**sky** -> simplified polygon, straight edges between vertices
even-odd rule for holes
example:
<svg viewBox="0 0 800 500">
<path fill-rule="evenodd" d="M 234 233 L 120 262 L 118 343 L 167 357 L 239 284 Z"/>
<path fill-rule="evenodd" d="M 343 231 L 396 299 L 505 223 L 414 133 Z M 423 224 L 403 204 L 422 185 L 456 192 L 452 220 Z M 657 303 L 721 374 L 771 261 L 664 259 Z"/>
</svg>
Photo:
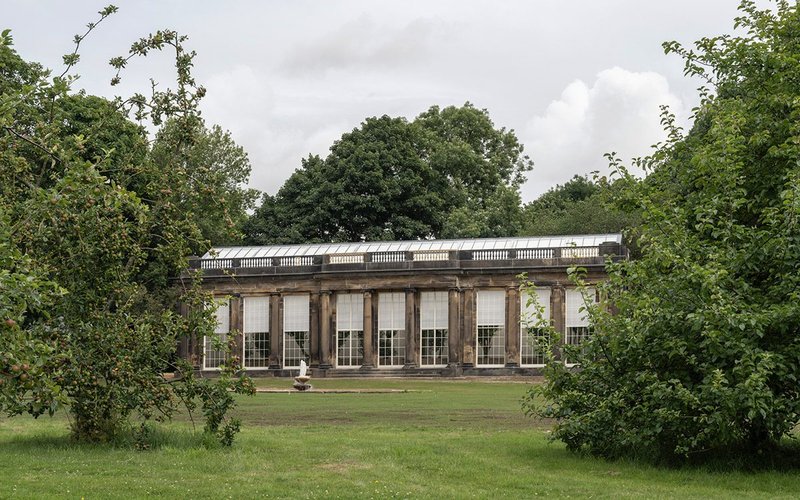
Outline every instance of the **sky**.
<svg viewBox="0 0 800 500">
<path fill-rule="evenodd" d="M 604 153 L 615 151 L 623 160 L 645 155 L 664 137 L 659 121 L 660 105 L 668 105 L 683 126 L 688 126 L 700 82 L 683 76 L 683 63 L 676 55 L 664 55 L 661 43 L 672 39 L 687 45 L 702 37 L 732 32 L 738 0 L 525 0 L 411 0 L 249 0 L 124 0 L 115 2 L 119 10 L 92 33 L 81 46 L 77 88 L 108 97 L 148 91 L 151 77 L 163 88 L 173 82 L 168 53 L 133 61 L 116 88 L 109 85 L 113 72 L 107 63 L 111 57 L 125 54 L 133 41 L 158 29 L 174 29 L 188 36 L 187 46 L 197 52 L 194 76 L 209 91 L 200 106 L 207 124 L 221 125 L 248 153 L 253 167 L 250 186 L 273 195 L 308 154 L 326 155 L 333 142 L 371 116 L 404 116 L 410 120 L 433 105 L 461 105 L 468 101 L 488 111 L 496 127 L 514 130 L 535 165 L 521 191 L 526 202 L 577 174 L 608 171 Z M 11 28 L 16 49 L 23 58 L 62 72 L 61 56 L 72 51 L 72 40 L 105 4 L 93 1 L 0 0 L 0 29 Z"/>
</svg>

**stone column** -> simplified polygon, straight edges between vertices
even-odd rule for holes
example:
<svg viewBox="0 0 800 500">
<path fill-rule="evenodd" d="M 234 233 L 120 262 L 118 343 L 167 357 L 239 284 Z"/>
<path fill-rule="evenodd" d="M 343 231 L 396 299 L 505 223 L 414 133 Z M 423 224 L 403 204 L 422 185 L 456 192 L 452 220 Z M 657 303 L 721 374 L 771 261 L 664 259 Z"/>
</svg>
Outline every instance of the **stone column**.
<svg viewBox="0 0 800 500">
<path fill-rule="evenodd" d="M 376 365 L 375 350 L 373 346 L 374 335 L 373 320 L 374 316 L 373 311 L 373 293 L 371 290 L 363 291 L 363 354 L 362 369 L 373 369 Z"/>
<path fill-rule="evenodd" d="M 448 350 L 449 366 L 456 367 L 460 365 L 462 352 L 460 346 L 462 335 L 461 329 L 462 327 L 462 311 L 461 290 L 455 287 L 448 288 Z"/>
<path fill-rule="evenodd" d="M 465 368 L 473 368 L 475 363 L 476 329 L 476 293 L 474 289 L 469 288 L 464 290 L 464 307 L 463 311 L 464 323 L 461 343 L 463 355 L 462 360 L 462 366 Z"/>
<path fill-rule="evenodd" d="M 505 318 L 506 326 L 506 367 L 518 367 L 520 363 L 520 295 L 518 287 L 508 287 L 506 291 L 506 314 Z"/>
<path fill-rule="evenodd" d="M 189 361 L 191 360 L 191 350 L 190 352 L 191 341 L 190 336 L 182 336 L 178 342 L 178 354 L 181 359 Z M 183 318 L 187 318 L 189 315 L 189 308 L 187 304 L 181 301 L 178 306 L 178 312 Z"/>
<path fill-rule="evenodd" d="M 320 332 L 320 363 L 319 367 L 322 369 L 328 369 L 332 367 L 331 362 L 331 324 L 332 320 L 331 309 L 331 299 L 332 291 L 320 291 L 320 318 L 319 322 Z"/>
<path fill-rule="evenodd" d="M 270 294 L 269 312 L 270 328 L 270 345 L 269 368 L 277 370 L 282 368 L 283 356 L 283 302 L 280 294 Z"/>
<path fill-rule="evenodd" d="M 193 331 L 181 340 L 181 357 L 190 362 L 194 370 L 202 370 L 202 351 L 197 336 L 196 332 Z M 187 304 L 182 302 L 180 305 L 180 312 L 182 316 L 187 317 L 191 314 L 191 307 Z"/>
<path fill-rule="evenodd" d="M 320 338 L 320 316 L 319 312 L 320 306 L 320 293 L 311 293 L 309 303 L 310 322 L 309 323 L 309 342 L 310 364 L 311 367 L 319 367 L 319 362 L 320 358 L 319 354 Z"/>
<path fill-rule="evenodd" d="M 563 359 L 563 346 L 565 339 L 566 328 L 565 307 L 565 290 L 563 285 L 557 284 L 551 287 L 551 318 L 554 329 L 561 337 L 559 344 L 554 346 L 554 356 L 558 361 Z"/>
<path fill-rule="evenodd" d="M 418 301 L 419 295 L 416 289 L 405 289 L 406 306 L 405 313 L 406 345 L 406 359 L 405 368 L 414 368 L 418 366 L 419 358 L 419 305 Z"/>
<path fill-rule="evenodd" d="M 231 356 L 237 357 L 240 364 L 243 363 L 243 350 L 244 344 L 243 333 L 243 301 L 240 295 L 236 294 L 231 297 L 229 303 L 229 328 L 228 343 L 231 349 Z"/>
</svg>

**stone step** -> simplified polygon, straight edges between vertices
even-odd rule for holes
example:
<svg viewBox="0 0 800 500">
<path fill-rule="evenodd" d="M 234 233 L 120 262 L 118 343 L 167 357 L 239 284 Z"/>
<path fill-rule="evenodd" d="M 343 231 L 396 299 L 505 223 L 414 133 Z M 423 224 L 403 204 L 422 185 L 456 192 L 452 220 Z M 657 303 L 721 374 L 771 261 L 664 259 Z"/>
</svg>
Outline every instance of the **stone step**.
<svg viewBox="0 0 800 500">
<path fill-rule="evenodd" d="M 449 375 L 449 371 L 445 368 L 433 369 L 380 369 L 364 370 L 360 369 L 348 370 L 344 369 L 330 370 L 319 376 L 327 378 L 391 378 L 400 377 L 404 378 L 411 377 L 439 377 L 443 375 Z"/>
</svg>

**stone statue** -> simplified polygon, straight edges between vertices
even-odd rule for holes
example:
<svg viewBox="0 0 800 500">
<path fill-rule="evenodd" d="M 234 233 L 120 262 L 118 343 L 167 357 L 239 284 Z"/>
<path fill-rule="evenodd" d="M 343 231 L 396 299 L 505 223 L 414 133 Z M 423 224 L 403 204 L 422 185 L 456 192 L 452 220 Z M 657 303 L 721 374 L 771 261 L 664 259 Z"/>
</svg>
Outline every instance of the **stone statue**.
<svg viewBox="0 0 800 500">
<path fill-rule="evenodd" d="M 311 375 L 307 375 L 308 368 L 306 362 L 303 360 L 301 360 L 300 365 L 299 375 L 294 378 L 294 382 L 293 387 L 299 391 L 304 391 L 309 390 L 313 387 L 307 382 L 311 379 Z"/>
</svg>

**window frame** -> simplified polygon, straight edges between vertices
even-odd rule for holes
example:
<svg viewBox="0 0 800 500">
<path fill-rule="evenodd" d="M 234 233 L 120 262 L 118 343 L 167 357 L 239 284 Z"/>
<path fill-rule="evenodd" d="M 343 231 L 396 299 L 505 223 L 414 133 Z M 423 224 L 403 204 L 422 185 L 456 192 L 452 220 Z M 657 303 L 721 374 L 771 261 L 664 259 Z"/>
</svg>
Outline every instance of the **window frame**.
<svg viewBox="0 0 800 500">
<path fill-rule="evenodd" d="M 267 295 L 250 295 L 242 297 L 242 348 L 242 367 L 246 370 L 261 370 L 268 369 L 272 352 L 270 324 L 271 317 L 270 304 L 270 297 Z M 248 348 L 248 336 L 254 334 L 266 335 L 267 354 L 265 358 L 260 358 L 264 364 L 260 364 L 256 366 L 248 366 L 249 357 L 247 356 Z M 265 318 L 266 331 L 249 331 L 248 320 L 248 302 L 253 303 L 251 302 L 257 299 L 261 302 L 265 302 L 266 320 Z M 253 351 L 262 351 L 258 347 L 254 347 Z M 256 346 L 260 340 L 254 340 Z"/>
<path fill-rule="evenodd" d="M 520 295 L 520 344 L 519 348 L 520 358 L 520 367 L 525 367 L 540 368 L 546 366 L 545 359 L 546 352 L 543 352 L 536 357 L 541 359 L 543 363 L 525 363 L 525 354 L 529 332 L 534 329 L 541 330 L 541 327 L 530 327 L 524 323 L 529 313 L 536 313 L 532 310 L 528 311 L 527 304 L 527 292 L 523 291 Z M 545 309 L 544 314 L 550 327 L 553 325 L 553 318 L 551 305 L 552 295 L 552 289 L 548 287 L 537 287 L 534 289 L 537 294 L 537 300 Z M 530 350 L 534 351 L 537 347 L 527 346 Z M 546 298 L 542 298 L 542 292 L 546 292 Z M 552 336 L 550 340 L 552 346 Z M 535 357 L 532 353 L 531 358 Z"/>
<path fill-rule="evenodd" d="M 212 299 L 218 305 L 214 313 L 217 321 L 215 328 L 215 333 L 222 343 L 230 341 L 229 336 L 231 332 L 231 318 L 230 309 L 231 301 L 228 296 L 219 296 Z M 220 365 L 227 360 L 227 356 L 223 355 L 219 356 L 219 362 L 214 366 L 207 366 L 208 359 L 210 336 L 203 335 L 203 353 L 202 357 L 203 371 L 220 371 Z M 220 321 L 220 311 L 223 307 L 227 311 L 226 316 L 227 321 Z M 224 352 L 215 350 L 213 352 Z M 219 331 L 224 328 L 224 331 Z"/>
<path fill-rule="evenodd" d="M 377 336 L 378 340 L 377 365 L 378 368 L 395 368 L 399 366 L 404 366 L 407 358 L 407 349 L 408 345 L 405 321 L 406 295 L 402 292 L 387 292 L 378 292 L 378 321 Z M 382 356 L 382 336 L 384 332 L 391 332 L 392 337 L 389 340 L 390 344 L 389 348 L 390 352 L 389 356 Z M 387 358 L 391 360 L 398 359 L 399 363 L 384 364 L 380 362 L 382 358 Z M 391 298 L 391 306 L 385 306 L 388 298 Z M 383 317 L 388 311 L 391 317 L 387 319 Z M 398 347 L 395 346 L 398 339 L 402 345 Z M 401 354 L 394 355 L 395 349 L 399 350 Z M 390 328 L 381 328 L 381 326 L 389 324 Z M 399 318 L 396 317 L 399 311 Z"/>
<path fill-rule="evenodd" d="M 449 299 L 447 291 L 426 291 L 420 293 L 420 316 L 419 347 L 419 366 L 427 368 L 437 368 L 446 367 L 449 362 Z M 424 353 L 425 346 L 426 332 L 432 334 L 433 344 L 432 348 L 434 352 L 432 356 L 426 356 L 433 359 L 434 363 L 430 364 L 422 363 L 426 357 Z M 425 296 L 432 298 L 433 302 L 430 306 L 430 312 L 434 313 L 431 320 L 432 328 L 426 328 L 423 326 L 425 322 L 424 314 L 429 309 L 425 307 Z M 443 319 L 438 316 L 441 314 L 441 302 L 445 303 Z M 437 346 L 437 340 L 441 341 L 440 354 L 436 356 Z M 444 300 L 440 300 L 443 296 Z"/>
<path fill-rule="evenodd" d="M 343 292 L 336 294 L 336 330 L 335 335 L 336 357 L 336 368 L 347 369 L 360 369 L 364 363 L 364 301 L 362 293 Z M 341 360 L 348 359 L 350 364 L 341 364 L 340 359 L 340 340 L 347 340 L 347 356 L 341 356 Z M 354 365 L 353 360 L 360 360 L 360 363 Z M 347 332 L 347 339 L 340 336 Z M 354 328 L 360 325 L 360 329 Z"/>
<path fill-rule="evenodd" d="M 477 290 L 476 297 L 475 348 L 475 366 L 481 368 L 493 368 L 504 367 L 507 359 L 506 344 L 507 333 L 506 322 L 506 290 L 488 289 Z M 490 337 L 489 350 L 485 356 L 489 361 L 495 361 L 497 356 L 491 354 L 492 350 L 498 349 L 495 340 L 498 331 L 501 332 L 500 339 L 500 346 L 502 353 L 500 362 L 480 362 L 482 354 L 481 333 L 482 328 L 487 329 L 491 329 L 496 332 Z M 485 319 L 486 323 L 482 324 L 481 321 L 482 312 L 485 312 L 481 304 L 482 300 L 490 303 L 490 305 L 496 305 L 499 297 L 499 303 L 503 305 L 498 316 L 496 312 L 492 313 L 499 319 L 499 323 L 496 321 L 489 323 L 489 319 Z"/>
<path fill-rule="evenodd" d="M 578 345 L 585 340 L 593 335 L 592 329 L 587 311 L 580 311 L 580 308 L 587 306 L 580 288 L 567 288 L 565 291 L 565 309 L 564 334 L 563 345 Z M 585 289 L 589 297 L 593 298 L 593 304 L 597 304 L 597 289 L 593 286 L 587 286 Z M 571 331 L 573 329 L 581 329 L 581 333 L 578 336 L 580 340 L 576 343 L 570 343 Z M 577 363 L 570 363 L 565 352 L 563 361 L 566 367 L 571 367 L 578 365 Z M 580 303 L 573 309 L 576 299 Z"/>
<path fill-rule="evenodd" d="M 311 354 L 310 345 L 310 294 L 293 294 L 283 296 L 283 311 L 282 318 L 283 322 L 282 335 L 282 358 L 281 362 L 283 369 L 299 369 L 300 365 L 300 361 L 304 360 L 309 363 Z M 298 324 L 305 320 L 305 330 L 300 329 L 290 330 L 286 330 L 287 320 L 287 313 L 290 309 L 287 306 L 287 299 L 293 298 L 304 298 L 306 307 L 304 319 L 302 314 L 298 314 Z M 287 336 L 289 331 L 297 333 L 304 333 L 304 347 L 297 345 L 301 353 L 306 355 L 297 359 L 297 364 L 287 364 Z M 291 340 L 296 344 L 300 344 L 292 337 Z M 289 303 L 294 302 L 291 299 Z"/>
</svg>

